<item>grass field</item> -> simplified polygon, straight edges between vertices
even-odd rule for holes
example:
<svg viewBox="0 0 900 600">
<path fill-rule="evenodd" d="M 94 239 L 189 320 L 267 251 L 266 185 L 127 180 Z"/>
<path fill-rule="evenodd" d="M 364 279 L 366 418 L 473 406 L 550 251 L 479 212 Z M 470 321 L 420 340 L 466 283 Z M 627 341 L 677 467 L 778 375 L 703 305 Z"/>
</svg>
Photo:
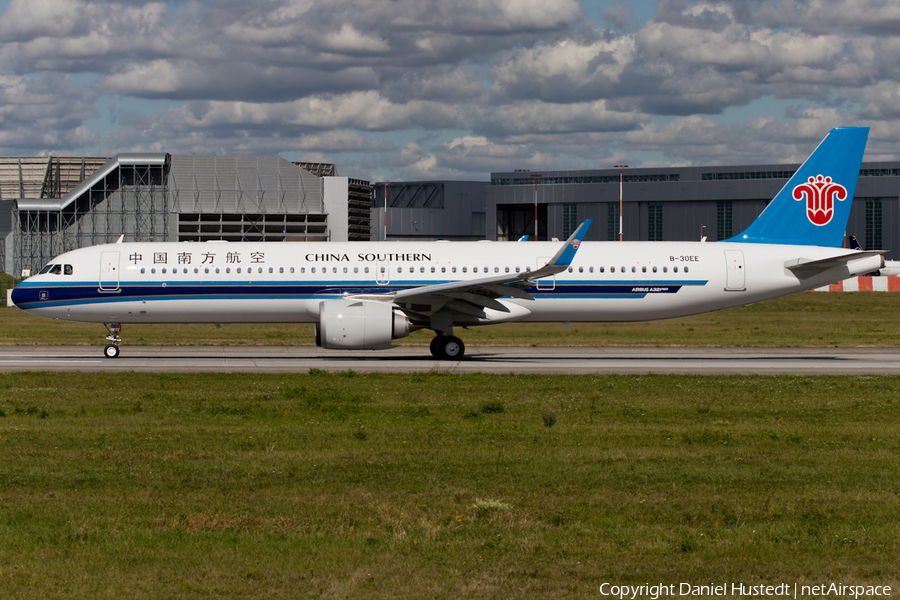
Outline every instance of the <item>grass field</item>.
<svg viewBox="0 0 900 600">
<path fill-rule="evenodd" d="M 900 585 L 900 397 L 900 379 L 888 377 L 491 376 L 326 374 L 315 370 L 308 375 L 0 374 L 0 598 L 599 598 L 600 584 L 824 583 Z"/>
<path fill-rule="evenodd" d="M 561 324 L 510 324 L 455 330 L 468 346 L 512 345 L 521 346 L 748 346 L 753 347 L 852 346 L 900 347 L 900 294 L 870 292 L 866 293 L 802 293 L 745 307 L 696 316 L 655 322 L 620 324 L 571 324 L 571 332 Z M 260 325 L 225 325 L 218 329 L 213 325 L 125 325 L 122 334 L 125 346 L 153 345 L 313 345 L 313 325 L 264 324 Z M 102 346 L 107 333 L 102 325 L 53 321 L 29 315 L 15 308 L 0 309 L 0 344 L 83 345 Z M 429 331 L 420 331 L 407 338 L 395 340 L 398 345 L 428 345 L 434 334 Z"/>
</svg>

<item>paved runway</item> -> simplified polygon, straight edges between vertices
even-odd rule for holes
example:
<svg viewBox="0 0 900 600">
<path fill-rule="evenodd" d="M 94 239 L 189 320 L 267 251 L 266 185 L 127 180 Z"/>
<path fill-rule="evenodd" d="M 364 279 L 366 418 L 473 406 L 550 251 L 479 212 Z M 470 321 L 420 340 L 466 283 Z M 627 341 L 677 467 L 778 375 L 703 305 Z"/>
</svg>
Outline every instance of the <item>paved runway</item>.
<svg viewBox="0 0 900 600">
<path fill-rule="evenodd" d="M 383 351 L 330 351 L 312 347 L 157 347 L 123 346 L 121 356 L 115 359 L 103 358 L 101 347 L 54 347 L 0 346 L 0 371 L 181 372 L 288 372 L 305 373 L 312 368 L 330 371 L 395 372 L 580 374 L 626 373 L 631 374 L 666 373 L 689 374 L 885 374 L 900 375 L 900 349 L 834 349 L 658 348 L 538 348 L 470 347 L 464 360 L 456 362 L 435 361 L 425 347 L 401 347 Z"/>
</svg>

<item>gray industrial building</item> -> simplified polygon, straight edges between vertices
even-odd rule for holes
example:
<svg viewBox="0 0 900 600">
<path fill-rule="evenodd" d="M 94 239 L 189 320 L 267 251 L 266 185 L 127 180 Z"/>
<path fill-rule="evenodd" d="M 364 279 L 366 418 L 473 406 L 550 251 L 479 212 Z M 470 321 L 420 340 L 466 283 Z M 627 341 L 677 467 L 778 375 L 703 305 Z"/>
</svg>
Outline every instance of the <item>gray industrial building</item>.
<svg viewBox="0 0 900 600">
<path fill-rule="evenodd" d="M 0 158 L 0 250 L 0 264 L 5 272 L 18 276 L 36 271 L 54 256 L 74 248 L 115 241 L 122 234 L 129 241 L 271 241 L 434 240 L 512 240 L 535 235 L 535 205 L 538 213 L 537 239 L 565 239 L 583 219 L 593 218 L 588 240 L 618 240 L 620 170 L 556 171 L 521 171 L 492 173 L 490 182 L 437 181 L 375 184 L 338 176 L 333 164 L 293 163 L 277 156 L 185 156 L 151 153 L 120 154 L 112 158 L 80 157 Z M 641 168 L 622 170 L 624 240 L 722 240 L 742 232 L 781 189 L 799 165 L 764 165 L 760 166 Z M 886 257 L 900 260 L 900 162 L 862 164 L 847 232 L 857 237 L 864 248 L 890 250 Z"/>
<path fill-rule="evenodd" d="M 538 239 L 566 239 L 583 219 L 594 219 L 587 240 L 619 240 L 620 169 L 579 171 L 521 171 L 492 173 L 490 183 L 450 182 L 376 184 L 374 191 L 373 212 L 373 236 L 385 221 L 384 199 L 387 195 L 387 239 L 408 239 L 422 236 L 425 231 L 429 238 L 515 240 L 526 234 L 534 239 L 535 205 L 538 213 Z M 622 173 L 623 240 L 723 240 L 741 232 L 754 220 L 800 166 L 796 164 L 722 167 L 625 168 Z M 847 230 L 867 249 L 887 249 L 889 259 L 900 260 L 900 162 L 862 164 Z M 483 194 L 476 193 L 479 184 Z"/>
<path fill-rule="evenodd" d="M 163 153 L 120 154 L 112 158 L 72 157 L 0 158 L 0 235 L 6 243 L 0 245 L 0 262 L 5 272 L 21 277 L 37 271 L 52 257 L 71 249 L 115 241 L 123 234 L 128 241 L 345 241 L 370 239 L 371 189 L 368 182 L 338 176 L 332 164 L 293 163 L 278 156 L 180 156 Z"/>
</svg>

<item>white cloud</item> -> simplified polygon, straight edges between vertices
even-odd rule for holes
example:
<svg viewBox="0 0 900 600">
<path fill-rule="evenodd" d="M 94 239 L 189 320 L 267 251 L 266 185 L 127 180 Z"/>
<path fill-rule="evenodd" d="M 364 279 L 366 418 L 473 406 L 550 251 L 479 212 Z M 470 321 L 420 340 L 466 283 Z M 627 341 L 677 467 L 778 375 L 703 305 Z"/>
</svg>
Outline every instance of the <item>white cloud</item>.
<svg viewBox="0 0 900 600">
<path fill-rule="evenodd" d="M 595 6 L 573 0 L 548 3 L 541 0 L 275 0 L 254 3 L 225 0 L 190 2 L 79 0 L 10 0 L 0 17 L 0 142 L 6 153 L 116 151 L 150 149 L 203 153 L 286 152 L 332 157 L 367 171 L 351 175 L 366 178 L 427 177 L 484 178 L 490 170 L 606 166 L 612 158 L 645 153 L 677 163 L 779 161 L 802 157 L 832 125 L 871 125 L 873 156 L 891 157 L 900 134 L 896 121 L 900 110 L 900 3 L 889 0 L 703 0 L 658 0 L 653 18 L 641 23 L 629 3 L 608 4 L 602 15 L 617 31 L 596 27 L 589 18 Z M 781 108 L 767 112 L 759 107 L 774 97 Z"/>
</svg>

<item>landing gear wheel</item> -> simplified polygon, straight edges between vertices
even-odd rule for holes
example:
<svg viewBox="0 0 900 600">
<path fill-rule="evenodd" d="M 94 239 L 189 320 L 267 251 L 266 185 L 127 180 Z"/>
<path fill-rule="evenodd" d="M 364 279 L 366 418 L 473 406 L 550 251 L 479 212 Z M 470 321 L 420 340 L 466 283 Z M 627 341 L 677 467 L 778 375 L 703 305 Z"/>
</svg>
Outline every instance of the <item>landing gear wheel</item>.
<svg viewBox="0 0 900 600">
<path fill-rule="evenodd" d="M 120 352 L 119 345 L 121 342 L 121 338 L 119 335 L 121 331 L 121 325 L 118 323 L 112 323 L 108 324 L 104 323 L 104 326 L 108 329 L 109 335 L 106 339 L 109 343 L 104 349 L 104 355 L 108 358 L 117 358 Z"/>
<path fill-rule="evenodd" d="M 465 346 L 461 339 L 453 336 L 437 336 L 432 341 L 430 347 L 431 352 L 434 357 L 439 360 L 461 360 L 465 352 Z"/>
</svg>

